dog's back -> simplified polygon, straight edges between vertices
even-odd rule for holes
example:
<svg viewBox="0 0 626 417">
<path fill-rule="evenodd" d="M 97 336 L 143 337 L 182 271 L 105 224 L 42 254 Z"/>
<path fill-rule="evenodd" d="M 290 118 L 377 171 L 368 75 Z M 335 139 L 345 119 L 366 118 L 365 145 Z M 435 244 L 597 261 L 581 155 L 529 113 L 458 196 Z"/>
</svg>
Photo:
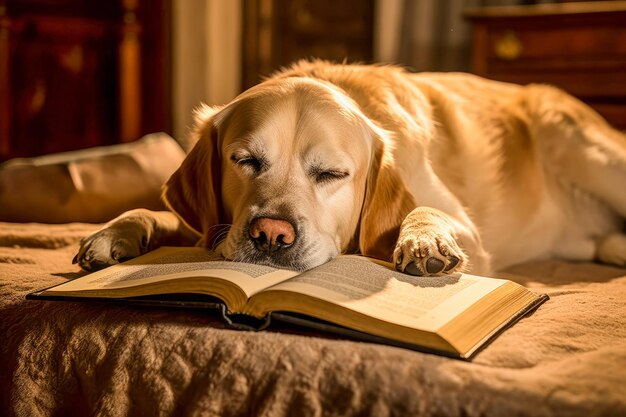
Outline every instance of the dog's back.
<svg viewBox="0 0 626 417">
<path fill-rule="evenodd" d="M 411 74 L 397 67 L 338 65 L 316 61 L 299 63 L 246 92 L 225 107 L 201 112 L 197 132 L 202 138 L 169 181 L 164 194 L 173 213 L 129 211 L 83 241 L 76 260 L 84 269 L 105 266 L 173 241 L 191 240 L 190 228 L 207 243 L 212 229 L 233 222 L 226 235 L 224 257 L 275 265 L 293 265 L 290 259 L 299 259 L 299 268 L 311 268 L 343 251 L 353 251 L 394 261 L 397 270 L 420 276 L 469 271 L 480 275 L 525 260 L 556 256 L 574 260 L 598 260 L 626 266 L 626 239 L 621 226 L 626 213 L 626 136 L 612 128 L 588 106 L 555 88 L 540 85 L 520 86 L 485 80 L 468 74 Z M 282 237 L 283 257 L 263 248 L 261 234 Z M 229 156 L 219 148 L 226 138 L 237 147 Z M 306 226 L 299 246 L 290 244 Z M 245 141 L 253 136 L 253 150 Z M 328 176 L 336 187 L 326 187 Z M 288 166 L 308 169 L 284 170 Z M 221 205 L 220 196 L 230 199 Z M 318 153 L 311 158 L 310 148 Z"/>
<path fill-rule="evenodd" d="M 463 73 L 409 73 L 399 68 L 386 66 L 341 66 L 318 62 L 301 62 L 278 76 L 306 76 L 326 81 L 339 88 L 359 104 L 365 115 L 395 138 L 395 161 L 413 194 L 420 195 L 421 161 L 426 160 L 434 172 L 461 203 L 479 229 L 485 249 L 492 254 L 495 269 L 530 259 L 555 256 L 573 259 L 592 259 L 597 251 L 595 239 L 620 230 L 621 220 L 626 214 L 626 197 L 615 196 L 626 186 L 626 136 L 613 129 L 589 107 L 556 88 L 540 85 L 522 86 L 494 81 Z M 600 171 L 610 165 L 616 167 L 605 180 L 613 182 L 611 191 L 597 180 L 582 184 L 576 170 L 590 170 L 593 164 Z M 594 151 L 611 160 L 604 163 L 590 156 Z M 569 162 L 579 157 L 578 166 Z"/>
</svg>

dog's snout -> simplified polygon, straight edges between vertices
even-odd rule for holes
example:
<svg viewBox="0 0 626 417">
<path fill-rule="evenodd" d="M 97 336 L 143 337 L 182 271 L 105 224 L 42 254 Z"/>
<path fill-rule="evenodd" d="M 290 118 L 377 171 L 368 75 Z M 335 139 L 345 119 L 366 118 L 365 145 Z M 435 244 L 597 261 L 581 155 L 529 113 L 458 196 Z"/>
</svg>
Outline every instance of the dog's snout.
<svg viewBox="0 0 626 417">
<path fill-rule="evenodd" d="M 271 253 L 291 246 L 294 242 L 296 237 L 296 233 L 292 224 L 285 220 L 262 217 L 252 220 L 249 230 L 249 235 L 255 246 L 259 250 L 263 252 Z"/>
</svg>

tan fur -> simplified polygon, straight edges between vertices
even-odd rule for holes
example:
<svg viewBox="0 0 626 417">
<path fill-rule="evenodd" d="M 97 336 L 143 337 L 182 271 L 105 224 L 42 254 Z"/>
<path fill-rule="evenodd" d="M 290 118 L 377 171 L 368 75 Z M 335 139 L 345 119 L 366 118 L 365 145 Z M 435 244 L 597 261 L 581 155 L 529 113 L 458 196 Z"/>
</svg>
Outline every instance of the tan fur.
<svg viewBox="0 0 626 417">
<path fill-rule="evenodd" d="M 398 240 L 401 223 L 416 205 L 413 197 L 406 187 L 405 183 L 394 168 L 393 161 L 384 160 L 384 151 L 379 149 L 372 164 L 364 201 L 359 233 L 359 249 L 362 254 L 383 259 L 391 259 L 390 252 Z"/>
<path fill-rule="evenodd" d="M 217 132 L 212 119 L 209 115 L 214 111 L 210 108 L 206 108 L 197 115 L 197 123 L 195 135 L 198 139 L 195 145 L 177 171 L 172 175 L 163 188 L 162 197 L 169 209 L 176 214 L 189 229 L 201 236 L 212 226 L 224 222 L 224 216 L 221 207 L 221 177 L 219 157 L 219 152 L 217 148 Z"/>
<path fill-rule="evenodd" d="M 418 274 L 435 275 L 456 270 L 483 273 L 529 259 L 556 257 L 583 260 L 595 258 L 624 265 L 622 221 L 626 213 L 626 136 L 612 128 L 590 108 L 555 88 L 537 85 L 525 87 L 491 81 L 466 74 L 411 74 L 394 67 L 345 65 L 302 61 L 247 91 L 221 109 L 204 107 L 198 111 L 197 143 L 177 173 L 168 181 L 163 195 L 170 209 L 188 226 L 201 235 L 203 244 L 212 247 L 225 237 L 219 248 L 227 258 L 299 269 L 311 268 L 343 252 L 357 252 L 394 261 L 399 269 Z M 289 253 L 268 257 L 255 251 L 247 235 L 250 220 L 259 216 L 292 219 L 301 238 Z M 320 183 L 313 172 L 323 170 L 345 171 L 346 177 Z M 243 154 L 264 160 L 263 170 L 256 171 L 239 161 Z M 230 231 L 216 236 L 212 231 L 221 224 L 229 224 Z M 169 226 L 168 234 L 180 233 Z"/>
</svg>

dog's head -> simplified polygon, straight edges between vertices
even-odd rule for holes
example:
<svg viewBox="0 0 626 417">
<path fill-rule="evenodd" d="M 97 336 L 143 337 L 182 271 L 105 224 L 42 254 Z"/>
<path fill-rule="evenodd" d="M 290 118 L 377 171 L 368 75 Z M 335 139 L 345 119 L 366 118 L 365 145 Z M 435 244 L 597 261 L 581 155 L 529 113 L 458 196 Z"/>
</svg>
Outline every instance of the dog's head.
<svg viewBox="0 0 626 417">
<path fill-rule="evenodd" d="M 196 130 L 198 141 L 181 166 L 165 186 L 163 196 L 170 209 L 190 228 L 198 233 L 204 246 L 213 247 L 219 242 L 222 254 L 229 259 L 301 270 L 312 268 L 344 252 L 357 252 L 389 259 L 400 223 L 411 208 L 410 197 L 393 167 L 386 133 L 372 123 L 349 97 L 332 85 L 312 79 L 294 77 L 269 80 L 245 92 L 223 108 L 202 108 L 198 111 Z"/>
</svg>

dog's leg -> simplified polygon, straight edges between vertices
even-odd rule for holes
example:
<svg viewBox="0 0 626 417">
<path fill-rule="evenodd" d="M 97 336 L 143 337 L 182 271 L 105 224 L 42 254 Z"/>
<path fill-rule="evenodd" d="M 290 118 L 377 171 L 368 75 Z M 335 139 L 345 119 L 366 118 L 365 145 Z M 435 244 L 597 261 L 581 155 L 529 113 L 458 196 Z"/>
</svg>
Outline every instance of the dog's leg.
<svg viewBox="0 0 626 417">
<path fill-rule="evenodd" d="M 420 276 L 432 276 L 443 275 L 455 272 L 467 272 L 484 275 L 490 274 L 489 256 L 483 248 L 478 235 L 465 225 L 451 216 L 439 210 L 428 207 L 417 207 L 405 219 L 402 224 L 393 257 L 397 269 L 404 272 Z"/>
<path fill-rule="evenodd" d="M 528 109 L 530 116 L 530 128 L 535 139 L 538 153 L 547 172 L 567 185 L 579 188 L 601 200 L 622 217 L 626 217 L 626 135 L 613 128 L 590 108 L 576 99 L 558 90 L 543 86 L 531 86 L 529 92 Z"/>
<path fill-rule="evenodd" d="M 626 235 L 622 233 L 612 233 L 597 240 L 596 251 L 596 258 L 602 262 L 609 263 L 622 266 L 626 266 Z"/>
<path fill-rule="evenodd" d="M 161 246 L 167 245 L 178 246 L 195 244 L 199 238 L 186 228 L 173 213 L 164 211 L 159 212 L 142 209 L 135 209 L 124 213 L 108 223 L 100 230 L 82 240 L 79 251 L 72 261 L 88 271 L 97 270 L 136 257 Z"/>
<path fill-rule="evenodd" d="M 595 228 L 582 237 L 570 238 L 568 243 L 560 243 L 554 253 L 567 259 L 588 260 L 594 258 L 600 261 L 625 266 L 626 262 L 626 236 L 620 232 L 619 217 L 626 218 L 626 135 L 612 127 L 589 107 L 576 99 L 554 88 L 543 86 L 530 86 L 528 100 L 529 126 L 538 154 L 548 178 L 553 178 L 555 184 L 569 194 L 575 206 L 582 207 L 584 202 L 588 207 L 576 216 L 585 216 L 579 220 L 593 224 Z M 580 190 L 600 202 L 593 204 L 581 198 Z"/>
</svg>

